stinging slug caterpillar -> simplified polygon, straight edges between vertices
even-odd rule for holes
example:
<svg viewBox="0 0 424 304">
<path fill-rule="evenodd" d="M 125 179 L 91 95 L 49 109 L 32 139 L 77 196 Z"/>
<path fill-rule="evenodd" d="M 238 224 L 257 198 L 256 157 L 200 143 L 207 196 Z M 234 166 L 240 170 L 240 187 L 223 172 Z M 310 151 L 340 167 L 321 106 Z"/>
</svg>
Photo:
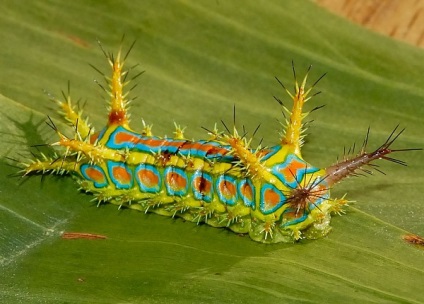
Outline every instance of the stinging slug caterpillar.
<svg viewBox="0 0 424 304">
<path fill-rule="evenodd" d="M 49 124 L 57 133 L 59 140 L 49 146 L 58 147 L 56 155 L 49 157 L 45 156 L 22 164 L 24 176 L 38 173 L 69 174 L 76 178 L 82 190 L 95 194 L 98 204 L 109 202 L 124 207 L 173 217 L 178 216 L 192 222 L 204 222 L 214 227 L 226 227 L 237 233 L 248 233 L 253 240 L 265 243 L 292 242 L 302 238 L 315 239 L 327 235 L 331 229 L 330 225 L 331 213 L 341 214 L 348 201 L 344 198 L 332 198 L 329 193 L 333 185 L 360 170 L 366 173 L 371 173 L 365 166 L 373 166 L 373 161 L 383 159 L 402 164 L 406 163 L 388 156 L 392 152 L 415 149 L 392 150 L 391 146 L 403 131 L 394 130 L 383 144 L 372 152 L 366 152 L 369 130 L 358 155 L 348 156 L 325 169 L 316 168 L 302 159 L 301 150 L 303 141 L 304 119 L 311 112 L 302 112 L 303 105 L 312 98 L 311 91 L 324 74 L 307 90 L 306 83 L 310 67 L 301 84 L 297 82 L 294 67 L 295 89 L 293 94 L 278 81 L 294 102 L 291 111 L 276 97 L 287 117 L 280 141 L 275 146 L 252 148 L 249 140 L 235 129 L 231 132 L 209 131 L 209 139 L 194 141 L 185 139 L 182 129 L 177 125 L 174 138 L 163 138 L 152 135 L 150 126 L 145 126 L 141 133 L 132 130 L 129 123 L 127 90 L 125 90 L 129 69 L 124 70 L 124 63 L 134 43 L 122 60 L 120 50 L 116 57 L 102 50 L 112 69 L 112 76 L 106 79 L 110 100 L 107 124 L 100 132 L 96 132 L 75 108 L 69 96 L 63 101 L 55 99 L 64 118 L 74 129 L 74 138 L 68 138 L 57 129 L 50 118 Z"/>
</svg>

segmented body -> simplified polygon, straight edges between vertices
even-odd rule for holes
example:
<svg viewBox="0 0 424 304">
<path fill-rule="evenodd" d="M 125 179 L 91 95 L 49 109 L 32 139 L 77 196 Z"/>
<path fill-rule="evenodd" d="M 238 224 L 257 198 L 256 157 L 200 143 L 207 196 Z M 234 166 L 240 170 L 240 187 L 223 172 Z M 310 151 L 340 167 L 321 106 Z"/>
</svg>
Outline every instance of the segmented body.
<svg viewBox="0 0 424 304">
<path fill-rule="evenodd" d="M 100 201 L 111 201 L 120 205 L 144 211 L 150 211 L 169 216 L 179 216 L 194 222 L 205 222 L 216 227 L 228 227 L 237 233 L 248 233 L 252 228 L 252 216 L 255 220 L 262 221 L 268 217 L 279 218 L 284 214 L 297 213 L 288 202 L 288 195 L 302 180 L 314 178 L 318 186 L 319 169 L 309 165 L 296 155 L 287 151 L 283 147 L 277 146 L 261 151 L 261 159 L 264 163 L 278 153 L 283 156 L 282 161 L 275 165 L 274 174 L 279 178 L 280 188 L 284 188 L 286 195 L 282 192 L 272 183 L 267 183 L 247 177 L 242 167 L 233 164 L 239 160 L 231 152 L 231 146 L 215 140 L 192 141 L 180 139 L 165 139 L 138 134 L 122 127 L 108 127 L 99 137 L 98 144 L 107 148 L 122 152 L 125 156 L 123 161 L 107 160 L 97 164 L 80 163 L 76 171 L 80 173 L 82 178 L 81 184 L 84 189 L 94 193 L 100 193 Z M 298 216 L 284 216 L 280 226 L 286 228 L 304 221 L 308 214 L 299 211 Z M 322 196 L 309 208 L 314 209 L 326 199 Z M 259 231 L 265 228 L 258 221 Z M 287 230 L 288 237 L 291 238 L 292 230 Z"/>
<path fill-rule="evenodd" d="M 207 140 L 193 141 L 185 139 L 181 128 L 177 127 L 174 138 L 162 138 L 153 136 L 148 126 L 139 134 L 129 127 L 126 94 L 122 92 L 127 71 L 122 70 L 124 62 L 120 60 L 120 52 L 116 58 L 105 54 L 112 68 L 112 76 L 109 81 L 111 101 L 107 126 L 98 134 L 74 109 L 69 96 L 65 102 L 55 100 L 63 111 L 63 116 L 75 129 L 75 139 L 67 138 L 52 124 L 61 140 L 51 145 L 64 148 L 57 156 L 33 161 L 25 165 L 24 174 L 52 172 L 57 173 L 67 172 L 75 176 L 83 189 L 96 195 L 99 203 L 110 202 L 120 206 L 173 217 L 177 216 L 193 222 L 204 222 L 215 227 L 226 227 L 238 233 L 248 233 L 253 240 L 267 243 L 290 242 L 303 238 L 319 238 L 330 232 L 330 214 L 343 212 L 342 207 L 348 203 L 344 198 L 338 199 L 330 198 L 329 188 L 340 179 L 349 175 L 359 168 L 378 158 L 383 158 L 392 151 L 389 147 L 399 134 L 372 153 L 365 153 L 366 141 L 359 154 L 351 161 L 347 159 L 326 169 L 316 168 L 303 160 L 300 149 L 303 140 L 302 131 L 302 121 L 308 113 L 302 111 L 303 105 L 308 99 L 309 90 L 305 91 L 306 77 L 300 86 L 296 83 L 294 94 L 289 93 L 294 102 L 292 111 L 282 106 L 290 117 L 280 141 L 276 146 L 251 148 L 249 140 L 239 135 L 236 129 L 229 134 L 211 131 Z"/>
</svg>

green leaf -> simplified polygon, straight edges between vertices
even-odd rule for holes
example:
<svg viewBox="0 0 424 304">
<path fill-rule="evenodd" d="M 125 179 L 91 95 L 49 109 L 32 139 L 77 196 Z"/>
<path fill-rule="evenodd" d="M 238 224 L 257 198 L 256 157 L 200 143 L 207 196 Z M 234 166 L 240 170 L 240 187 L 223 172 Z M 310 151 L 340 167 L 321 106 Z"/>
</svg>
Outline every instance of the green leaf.
<svg viewBox="0 0 424 304">
<path fill-rule="evenodd" d="M 106 119 L 104 96 L 92 80 L 103 78 L 88 63 L 107 73 L 109 69 L 95 39 L 100 39 L 105 49 L 116 53 L 124 33 L 124 49 L 137 40 L 128 60 L 129 67 L 139 63 L 138 71 L 146 70 L 134 92 L 139 97 L 131 106 L 133 129 L 142 128 L 142 119 L 153 124 L 156 135 L 171 134 L 174 121 L 187 126 L 188 137 L 203 138 L 205 133 L 200 127 L 211 128 L 218 120 L 232 121 L 232 107 L 236 104 L 237 122 L 251 132 L 261 123 L 256 142 L 264 136 L 264 144 L 276 144 L 280 126 L 276 119 L 282 119 L 272 95 L 288 102 L 288 98 L 275 80 L 276 75 L 288 86 L 292 83 L 291 64 L 293 59 L 299 78 L 312 63 L 311 83 L 324 73 L 329 72 L 317 88 L 324 93 L 313 98 L 309 109 L 325 103 L 325 109 L 315 113 L 302 154 L 313 165 L 325 167 L 334 162 L 345 146 L 360 142 L 371 125 L 370 149 L 382 144 L 396 124 L 408 128 L 395 144 L 397 148 L 423 147 L 424 92 L 422 85 L 424 54 L 422 50 L 374 34 L 327 13 L 308 1 L 59 1 L 3 2 L 0 21 L 1 57 L 0 64 L 1 144 L 0 183 L 0 298 L 2 303 L 24 302 L 29 303 L 274 303 L 367 303 L 424 303 L 424 293 L 420 292 L 424 278 L 424 250 L 402 241 L 402 236 L 409 233 L 424 234 L 423 215 L 424 167 L 422 152 L 406 152 L 396 156 L 408 162 L 408 168 L 382 161 L 381 168 L 388 174 L 365 178 L 354 178 L 334 187 L 333 196 L 340 197 L 348 191 L 347 198 L 357 201 L 344 216 L 332 218 L 333 230 L 327 238 L 293 244 L 262 245 L 227 230 L 129 210 L 118 210 L 110 204 L 97 208 L 90 195 L 78 193 L 76 183 L 69 178 L 54 177 L 22 179 L 9 176 L 17 173 L 13 159 L 21 160 L 30 157 L 31 145 L 54 142 L 55 134 L 44 122 L 49 114 L 61 130 L 66 128 L 43 89 L 59 97 L 70 79 L 72 97 L 87 101 L 84 111 L 99 131 Z M 104 235 L 106 239 L 61 239 L 62 232 L 77 232 Z"/>
</svg>

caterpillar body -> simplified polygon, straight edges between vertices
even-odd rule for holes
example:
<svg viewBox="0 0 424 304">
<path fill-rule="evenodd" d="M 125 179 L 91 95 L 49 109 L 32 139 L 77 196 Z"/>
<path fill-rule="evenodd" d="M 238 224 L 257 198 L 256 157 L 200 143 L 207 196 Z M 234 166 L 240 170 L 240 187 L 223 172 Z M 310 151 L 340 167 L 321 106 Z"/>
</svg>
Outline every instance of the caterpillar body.
<svg viewBox="0 0 424 304">
<path fill-rule="evenodd" d="M 124 70 L 124 64 L 129 52 L 121 60 L 121 50 L 115 57 L 103 51 L 112 69 L 112 76 L 106 79 L 110 88 L 110 108 L 106 127 L 97 133 L 76 109 L 69 96 L 62 101 L 55 99 L 64 118 L 74 128 L 75 138 L 69 138 L 59 131 L 50 119 L 49 123 L 60 139 L 49 146 L 58 147 L 57 154 L 51 157 L 45 156 L 23 163 L 23 175 L 52 173 L 59 174 L 68 173 L 75 177 L 82 189 L 95 195 L 99 204 L 107 202 L 134 209 L 173 217 L 177 216 L 196 223 L 204 222 L 214 227 L 226 227 L 237 233 L 248 233 L 253 240 L 265 243 L 292 242 L 302 238 L 315 239 L 327 235 L 331 229 L 330 224 L 331 213 L 340 214 L 349 202 L 344 198 L 331 198 L 330 189 L 335 183 L 359 170 L 369 171 L 363 167 L 378 159 L 384 159 L 403 164 L 403 162 L 386 155 L 392 152 L 412 149 L 394 150 L 390 146 L 402 132 L 393 131 L 385 143 L 372 152 L 365 152 L 369 133 L 357 155 L 349 156 L 325 169 L 316 168 L 303 160 L 301 153 L 303 139 L 304 119 L 310 112 L 303 112 L 303 106 L 312 96 L 311 91 L 319 80 L 308 89 L 305 88 L 309 70 L 301 83 L 296 80 L 293 94 L 280 83 L 293 101 L 292 111 L 279 102 L 288 117 L 281 138 L 275 146 L 253 148 L 250 141 L 236 130 L 225 132 L 209 131 L 209 139 L 194 141 L 184 138 L 183 130 L 177 125 L 174 138 L 163 138 L 152 135 L 150 126 L 146 125 L 140 134 L 132 130 L 129 123 L 127 92 L 125 88 L 129 70 Z"/>
</svg>

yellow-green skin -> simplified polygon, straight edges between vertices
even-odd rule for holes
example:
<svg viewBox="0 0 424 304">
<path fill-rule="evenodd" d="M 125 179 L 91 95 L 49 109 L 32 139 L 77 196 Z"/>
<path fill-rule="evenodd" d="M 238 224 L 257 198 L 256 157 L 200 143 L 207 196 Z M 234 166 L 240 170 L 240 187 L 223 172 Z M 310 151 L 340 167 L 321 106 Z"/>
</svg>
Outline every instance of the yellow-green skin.
<svg viewBox="0 0 424 304">
<path fill-rule="evenodd" d="M 258 151 L 266 176 L 251 177 L 244 167 L 235 165 L 240 159 L 231 154 L 232 146 L 213 140 L 196 142 L 180 139 L 162 139 L 155 137 L 141 135 L 119 126 L 111 126 L 101 133 L 96 145 L 125 154 L 125 160 L 113 159 L 105 159 L 94 164 L 80 161 L 74 171 L 80 176 L 79 181 L 83 189 L 97 195 L 99 200 L 143 211 L 149 211 L 168 216 L 178 216 L 193 222 L 204 222 L 215 227 L 227 227 L 237 233 L 249 233 L 252 239 L 263 242 L 286 242 L 295 240 L 302 231 L 306 236 L 315 238 L 327 234 L 329 230 L 329 217 L 328 188 L 321 180 L 325 172 L 309 165 L 285 146 L 278 146 Z M 309 198 L 305 205 L 298 207 L 291 197 L 293 189 L 310 186 L 315 195 Z"/>
<path fill-rule="evenodd" d="M 130 129 L 122 80 L 127 72 L 122 70 L 123 64 L 119 55 L 115 58 L 108 58 L 113 70 L 110 84 L 112 98 L 107 126 L 100 133 L 94 133 L 92 128 L 76 112 L 69 97 L 65 102 L 57 101 L 63 112 L 63 116 L 77 131 L 74 139 L 69 139 L 57 130 L 60 140 L 53 145 L 66 148 L 54 162 L 50 159 L 37 160 L 25 166 L 25 174 L 40 172 L 69 173 L 75 176 L 83 189 L 97 196 L 99 203 L 110 202 L 120 206 L 173 217 L 177 216 L 193 222 L 204 222 L 215 227 L 226 227 L 237 233 L 248 233 L 253 240 L 266 243 L 291 242 L 304 238 L 315 239 L 326 235 L 330 230 L 330 212 L 339 213 L 347 201 L 330 199 L 325 170 L 316 168 L 306 163 L 302 158 L 300 150 L 302 141 L 301 128 L 303 119 L 308 113 L 302 113 L 303 105 L 308 99 L 305 89 L 306 76 L 300 87 L 296 82 L 295 95 L 290 94 L 294 103 L 292 111 L 283 108 L 290 116 L 280 143 L 272 147 L 252 149 L 246 139 L 238 135 L 237 131 L 224 135 L 216 131 L 211 132 L 209 140 L 191 141 L 185 139 L 181 128 L 177 127 L 174 138 L 161 138 L 152 136 L 150 128 L 146 126 L 140 134 Z"/>
</svg>

